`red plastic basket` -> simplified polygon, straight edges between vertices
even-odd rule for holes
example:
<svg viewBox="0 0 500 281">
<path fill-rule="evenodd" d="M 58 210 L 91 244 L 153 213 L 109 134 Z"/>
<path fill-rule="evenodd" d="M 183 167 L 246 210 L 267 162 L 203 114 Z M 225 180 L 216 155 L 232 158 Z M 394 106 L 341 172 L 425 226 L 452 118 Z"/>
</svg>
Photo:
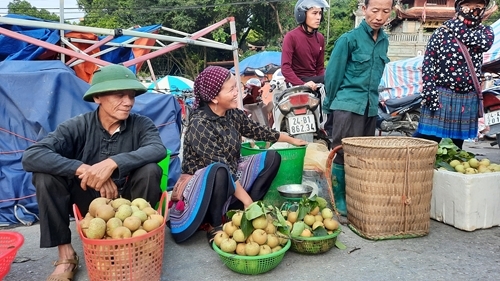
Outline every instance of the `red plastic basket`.
<svg viewBox="0 0 500 281">
<path fill-rule="evenodd" d="M 85 237 L 80 226 L 80 221 L 83 217 L 75 203 L 73 207 L 76 220 L 77 230 L 82 240 L 85 260 L 89 279 L 94 281 L 127 280 L 135 280 L 139 281 L 148 280 L 160 280 L 162 268 L 165 230 L 165 223 L 168 212 L 168 207 L 163 212 L 164 220 L 160 227 L 146 234 L 136 237 L 121 239 L 90 239 Z M 162 213 L 162 209 L 163 203 L 167 204 L 168 199 L 167 192 L 163 192 L 157 212 Z"/>
<path fill-rule="evenodd" d="M 0 234 L 0 280 L 2 280 L 8 273 L 10 269 L 12 263 L 19 249 L 22 245 L 24 241 L 24 237 L 20 233 L 14 232 L 10 232 L 2 231 Z"/>
</svg>

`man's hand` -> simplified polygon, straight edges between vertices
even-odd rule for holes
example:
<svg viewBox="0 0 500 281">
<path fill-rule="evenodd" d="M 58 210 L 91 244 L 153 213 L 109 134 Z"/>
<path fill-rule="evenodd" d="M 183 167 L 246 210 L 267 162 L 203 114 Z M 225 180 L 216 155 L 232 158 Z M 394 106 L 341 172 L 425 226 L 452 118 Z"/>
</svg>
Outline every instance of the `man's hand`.
<svg viewBox="0 0 500 281">
<path fill-rule="evenodd" d="M 100 192 L 101 197 L 104 197 L 110 199 L 116 199 L 118 196 L 118 190 L 116 184 L 110 179 L 108 179 L 102 186 L 98 191 Z"/>
<path fill-rule="evenodd" d="M 316 91 L 317 87 L 316 83 L 312 81 L 310 81 L 304 84 L 304 85 L 309 87 L 314 91 Z"/>
<path fill-rule="evenodd" d="M 86 191 L 87 186 L 92 188 L 98 191 L 102 188 L 107 181 L 111 181 L 110 177 L 115 169 L 117 168 L 117 164 L 113 160 L 108 158 L 108 159 L 102 161 L 91 166 L 83 167 L 83 165 L 77 170 L 77 174 L 82 167 L 82 169 L 86 168 L 84 172 L 78 176 L 81 180 L 81 188 Z M 109 188 L 109 183 L 108 183 L 106 188 Z M 116 185 L 114 188 L 116 189 Z"/>
</svg>

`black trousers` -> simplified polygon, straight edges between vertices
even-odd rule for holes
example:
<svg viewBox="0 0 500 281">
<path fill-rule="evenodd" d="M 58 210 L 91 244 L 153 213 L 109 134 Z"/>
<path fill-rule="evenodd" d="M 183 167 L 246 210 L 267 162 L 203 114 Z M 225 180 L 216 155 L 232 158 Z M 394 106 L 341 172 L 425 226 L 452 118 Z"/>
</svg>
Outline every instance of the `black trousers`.
<svg viewBox="0 0 500 281">
<path fill-rule="evenodd" d="M 215 173 L 215 177 L 212 195 L 208 210 L 205 217 L 204 222 L 214 226 L 218 226 L 222 224 L 222 211 L 225 203 L 230 196 L 234 194 L 234 191 L 230 192 L 232 188 L 228 188 L 229 183 L 228 180 L 227 169 L 220 168 L 210 173 Z M 263 170 L 260 173 L 254 183 L 249 193 L 249 195 L 253 201 L 261 200 L 267 192 L 279 169 L 281 161 L 281 155 L 273 150 L 268 150 L 266 156 Z M 229 210 L 235 209 L 242 210 L 244 209 L 243 203 L 238 200 L 234 203 L 229 205 Z"/>
<path fill-rule="evenodd" d="M 359 115 L 348 111 L 336 110 L 332 113 L 333 117 L 333 121 L 335 124 L 335 130 L 333 130 L 332 139 L 332 148 L 342 144 L 342 139 L 347 137 L 370 136 L 374 136 L 376 128 L 376 116 L 372 117 L 367 117 L 368 107 L 365 111 L 364 115 Z M 340 165 L 344 165 L 344 154 L 343 150 L 339 150 L 333 162 Z"/>
<path fill-rule="evenodd" d="M 88 212 L 88 208 L 92 200 L 100 196 L 99 192 L 89 188 L 85 191 L 80 187 L 80 181 L 76 176 L 71 178 L 41 173 L 33 173 L 33 177 L 32 181 L 36 189 L 36 195 L 39 209 L 40 229 L 40 248 L 48 248 L 71 243 L 71 232 L 69 228 L 69 215 L 73 215 L 72 204 L 76 204 L 83 217 Z M 120 190 L 120 195 L 125 198 L 130 200 L 141 197 L 145 199 L 154 207 L 160 199 L 161 192 L 160 185 L 160 181 L 162 174 L 161 168 L 155 163 L 150 163 L 132 172 L 124 185 Z"/>
</svg>

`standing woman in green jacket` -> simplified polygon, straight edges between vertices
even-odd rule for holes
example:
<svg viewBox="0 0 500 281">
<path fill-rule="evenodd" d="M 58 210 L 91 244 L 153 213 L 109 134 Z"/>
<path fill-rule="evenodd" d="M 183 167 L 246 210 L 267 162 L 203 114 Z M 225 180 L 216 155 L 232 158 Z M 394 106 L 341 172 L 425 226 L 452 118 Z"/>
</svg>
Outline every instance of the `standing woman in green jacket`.
<svg viewBox="0 0 500 281">
<path fill-rule="evenodd" d="M 388 19 L 391 13 L 394 4 L 392 0 L 366 0 L 362 8 L 365 18 L 358 27 L 342 35 L 336 42 L 325 73 L 326 91 L 328 93 L 323 105 L 324 110 L 328 113 L 333 113 L 333 121 L 335 125 L 333 133 L 332 147 L 340 145 L 343 138 L 359 136 L 374 136 L 376 127 L 377 106 L 379 97 L 378 88 L 386 63 L 390 61 L 387 56 L 389 41 L 386 33 L 381 29 Z M 339 213 L 343 215 L 347 214 L 345 199 L 345 179 L 343 150 L 337 153 L 332 168 L 332 175 L 336 178 L 336 182 L 333 186 L 336 206 Z"/>
</svg>

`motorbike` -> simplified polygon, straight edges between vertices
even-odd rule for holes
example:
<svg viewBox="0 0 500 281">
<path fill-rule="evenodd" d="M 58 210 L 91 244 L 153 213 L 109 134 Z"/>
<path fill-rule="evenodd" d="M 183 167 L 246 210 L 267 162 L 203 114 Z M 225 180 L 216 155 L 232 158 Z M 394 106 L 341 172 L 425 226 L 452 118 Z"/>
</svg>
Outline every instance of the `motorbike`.
<svg viewBox="0 0 500 281">
<path fill-rule="evenodd" d="M 420 111 L 422 98 L 418 92 L 414 94 L 401 98 L 393 98 L 385 100 L 380 99 L 378 106 L 378 113 L 376 126 L 379 131 L 379 135 L 383 132 L 391 133 L 394 132 L 398 132 L 407 136 L 412 136 L 417 128 L 420 117 Z M 379 89 L 380 93 L 385 89 Z"/>
<path fill-rule="evenodd" d="M 490 139 L 496 140 L 490 143 L 491 147 L 492 146 L 498 145 L 500 149 L 500 85 L 496 82 L 494 82 L 494 86 L 486 89 L 482 91 L 483 98 L 484 114 L 483 118 L 486 126 L 489 126 L 489 132 L 485 136 Z M 500 60 L 495 60 L 488 63 L 483 64 L 482 69 L 483 73 L 495 74 L 498 76 L 500 73 Z M 487 76 L 491 78 L 491 74 Z"/>
<path fill-rule="evenodd" d="M 262 88 L 268 81 L 264 73 L 259 70 L 254 70 L 258 78 L 251 78 L 244 84 L 243 99 L 243 108 L 247 113 L 250 118 L 255 121 L 262 125 L 268 126 L 270 127 L 272 123 L 272 120 L 270 120 L 270 113 L 272 108 L 272 104 L 270 101 L 267 105 L 263 103 L 262 96 L 263 92 Z"/>
<path fill-rule="evenodd" d="M 272 114 L 274 122 L 272 126 L 275 130 L 288 133 L 290 136 L 310 142 L 323 143 L 327 148 L 331 149 L 331 142 L 323 127 L 321 120 L 326 120 L 326 118 L 322 118 L 321 108 L 322 98 L 324 95 L 324 84 L 316 84 L 321 91 L 314 91 L 310 88 L 306 86 L 297 86 L 289 87 L 285 81 L 280 68 L 274 73 L 270 83 L 270 92 L 273 93 L 273 106 Z"/>
</svg>

